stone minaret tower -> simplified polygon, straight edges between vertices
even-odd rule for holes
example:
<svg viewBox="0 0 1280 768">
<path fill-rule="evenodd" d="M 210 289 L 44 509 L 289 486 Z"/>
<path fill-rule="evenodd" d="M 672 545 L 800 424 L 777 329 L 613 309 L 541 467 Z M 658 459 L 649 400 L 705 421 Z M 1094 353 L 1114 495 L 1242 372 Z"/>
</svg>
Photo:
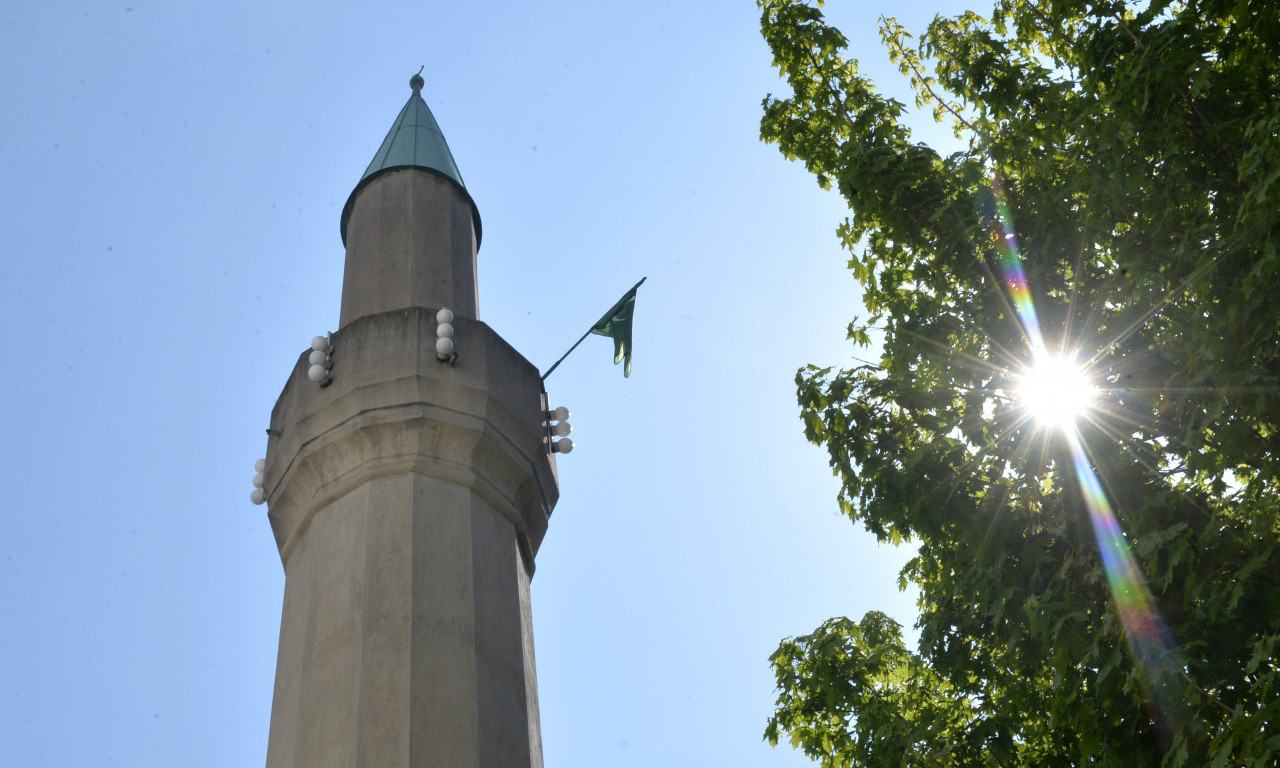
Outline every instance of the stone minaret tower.
<svg viewBox="0 0 1280 768">
<path fill-rule="evenodd" d="M 538 549 L 559 491 L 548 440 L 547 404 L 537 369 L 480 320 L 477 311 L 476 254 L 481 235 L 480 217 L 432 114 L 420 95 L 423 79 L 413 76 L 412 94 L 343 210 L 341 224 L 346 256 L 339 329 L 330 337 L 329 372 L 318 382 L 309 377 L 308 352 L 298 361 L 273 410 L 263 483 L 286 581 L 267 761 L 268 768 L 376 767 L 381 768 L 542 767 L 529 586 Z M 452 309 L 456 357 L 442 361 L 437 354 L 437 310 Z"/>
</svg>

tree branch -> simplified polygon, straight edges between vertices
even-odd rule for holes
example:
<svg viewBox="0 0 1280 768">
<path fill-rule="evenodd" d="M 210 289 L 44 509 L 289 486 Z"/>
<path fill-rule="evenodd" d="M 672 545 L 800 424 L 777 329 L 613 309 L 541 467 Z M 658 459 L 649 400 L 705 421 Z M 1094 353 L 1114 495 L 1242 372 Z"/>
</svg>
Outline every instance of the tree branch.
<svg viewBox="0 0 1280 768">
<path fill-rule="evenodd" d="M 899 56 L 908 62 L 908 65 L 915 74 L 917 80 L 929 97 L 949 113 L 957 121 L 963 125 L 989 145 L 991 141 L 990 136 L 963 117 L 949 102 L 944 100 L 934 92 L 926 77 L 917 67 L 901 46 L 897 44 L 895 40 L 891 45 L 895 48 Z M 888 21 L 883 15 L 878 18 L 882 25 Z"/>
</svg>

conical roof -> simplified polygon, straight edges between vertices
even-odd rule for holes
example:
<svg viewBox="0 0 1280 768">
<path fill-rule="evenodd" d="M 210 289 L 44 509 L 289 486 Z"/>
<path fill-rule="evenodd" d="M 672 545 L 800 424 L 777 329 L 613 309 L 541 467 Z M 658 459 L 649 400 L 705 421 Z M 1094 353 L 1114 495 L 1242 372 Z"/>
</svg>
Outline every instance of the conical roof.
<svg viewBox="0 0 1280 768">
<path fill-rule="evenodd" d="M 448 179 L 462 192 L 471 206 L 478 249 L 481 237 L 481 224 L 478 210 L 466 189 L 459 171 L 437 122 L 420 94 L 424 81 L 420 75 L 414 75 L 410 82 L 412 93 L 345 205 L 341 219 L 341 234 L 345 245 L 347 225 L 355 199 L 359 192 L 381 174 L 389 171 L 408 168 L 418 168 Z"/>
</svg>

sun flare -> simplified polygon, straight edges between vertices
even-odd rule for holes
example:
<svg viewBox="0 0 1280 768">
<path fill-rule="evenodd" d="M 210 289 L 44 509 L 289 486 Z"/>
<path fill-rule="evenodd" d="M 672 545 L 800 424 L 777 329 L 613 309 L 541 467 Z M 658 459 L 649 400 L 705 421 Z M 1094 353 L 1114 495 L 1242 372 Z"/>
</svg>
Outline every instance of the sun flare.
<svg viewBox="0 0 1280 768">
<path fill-rule="evenodd" d="M 1046 356 L 1041 358 L 1020 377 L 1017 387 L 1018 398 L 1026 412 L 1042 426 L 1070 429 L 1081 416 L 1091 407 L 1097 391 L 1083 368 L 1070 358 L 1057 356 Z"/>
</svg>

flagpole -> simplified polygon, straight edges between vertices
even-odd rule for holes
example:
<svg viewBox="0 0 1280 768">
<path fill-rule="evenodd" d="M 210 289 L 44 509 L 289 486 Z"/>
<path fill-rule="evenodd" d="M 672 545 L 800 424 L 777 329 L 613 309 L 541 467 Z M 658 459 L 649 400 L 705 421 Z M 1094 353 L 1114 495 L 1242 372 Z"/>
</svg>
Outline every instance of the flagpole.
<svg viewBox="0 0 1280 768">
<path fill-rule="evenodd" d="M 550 367 L 547 372 L 541 375 L 541 379 L 544 383 L 545 380 L 593 331 L 598 326 L 616 309 L 647 280 L 647 276 L 641 279 L 634 287 L 624 294 L 622 299 L 613 307 L 609 311 L 601 320 L 591 326 L 573 345 L 570 349 Z"/>
<path fill-rule="evenodd" d="M 569 350 L 550 367 L 546 373 L 542 374 L 541 380 L 545 382 L 545 380 L 558 366 L 565 359 L 591 334 L 592 330 L 588 329 L 586 333 L 571 346 Z M 593 324 L 592 328 L 596 327 Z"/>
</svg>

